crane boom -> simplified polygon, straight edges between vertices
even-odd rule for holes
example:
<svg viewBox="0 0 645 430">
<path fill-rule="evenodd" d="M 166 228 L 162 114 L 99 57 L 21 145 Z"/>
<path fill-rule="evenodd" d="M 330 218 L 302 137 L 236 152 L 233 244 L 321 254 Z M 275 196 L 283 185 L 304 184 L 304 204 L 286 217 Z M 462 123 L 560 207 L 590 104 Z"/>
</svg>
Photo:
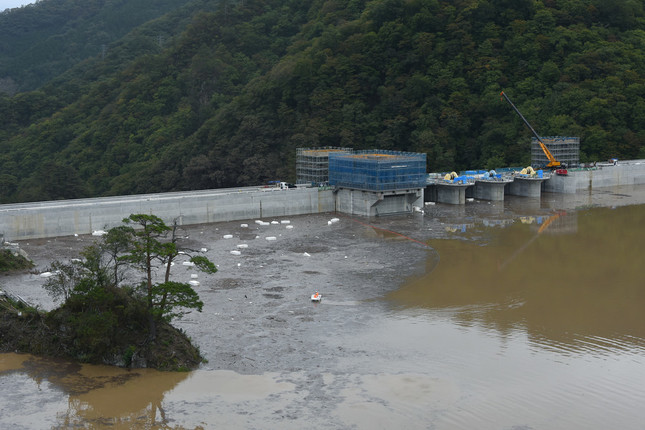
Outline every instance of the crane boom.
<svg viewBox="0 0 645 430">
<path fill-rule="evenodd" d="M 529 128 L 536 138 L 539 143 L 541 148 L 549 161 L 546 167 L 560 167 L 561 163 L 555 159 L 540 137 L 530 124 L 525 118 L 506 94 L 503 91 L 499 94 L 504 97 L 506 100 L 520 117 L 528 128 Z"/>
</svg>

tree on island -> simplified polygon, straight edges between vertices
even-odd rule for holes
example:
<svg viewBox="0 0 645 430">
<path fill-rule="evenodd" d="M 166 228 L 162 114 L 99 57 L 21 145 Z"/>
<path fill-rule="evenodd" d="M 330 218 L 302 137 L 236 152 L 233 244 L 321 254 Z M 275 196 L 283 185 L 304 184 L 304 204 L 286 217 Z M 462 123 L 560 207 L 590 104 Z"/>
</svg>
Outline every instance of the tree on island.
<svg viewBox="0 0 645 430">
<path fill-rule="evenodd" d="M 186 255 L 198 270 L 208 273 L 214 273 L 218 270 L 210 260 L 193 250 L 178 247 L 178 224 L 176 219 L 170 227 L 155 215 L 133 214 L 123 220 L 124 225 L 112 228 L 95 244 L 85 247 L 80 258 L 67 262 L 54 261 L 50 269 L 52 275 L 44 285 L 45 290 L 56 300 L 64 300 L 60 309 L 66 309 L 64 325 L 74 327 L 74 348 L 91 350 L 87 355 L 94 357 L 112 354 L 115 347 L 112 343 L 123 336 L 123 325 L 140 336 L 139 344 L 155 344 L 160 322 L 168 323 L 173 319 L 193 310 L 202 311 L 203 304 L 195 290 L 187 283 L 171 281 L 171 266 L 180 255 Z M 143 281 L 137 285 L 128 284 L 127 279 L 132 277 L 132 269 L 143 272 L 145 276 Z M 125 360 L 127 365 L 136 346 L 128 346 L 130 357 Z M 77 348 L 78 343 L 86 344 Z"/>
<path fill-rule="evenodd" d="M 142 228 L 132 231 L 131 246 L 127 253 L 118 259 L 130 263 L 146 273 L 146 279 L 141 285 L 147 303 L 149 322 L 149 335 L 152 340 L 156 337 L 156 322 L 160 317 L 169 321 L 173 318 L 184 314 L 180 309 L 195 309 L 201 312 L 203 304 L 195 291 L 189 284 L 170 281 L 171 269 L 174 260 L 181 254 L 187 254 L 186 250 L 179 249 L 177 245 L 177 220 L 173 221 L 173 226 L 168 226 L 159 218 L 153 215 L 137 214 L 123 220 L 127 224 L 136 223 Z M 215 273 L 218 268 L 204 256 L 190 256 L 190 261 L 200 270 L 207 273 Z M 165 269 L 163 282 L 154 282 L 153 270 L 155 266 L 155 262 L 160 263 Z M 171 240 L 161 241 L 169 236 Z"/>
</svg>

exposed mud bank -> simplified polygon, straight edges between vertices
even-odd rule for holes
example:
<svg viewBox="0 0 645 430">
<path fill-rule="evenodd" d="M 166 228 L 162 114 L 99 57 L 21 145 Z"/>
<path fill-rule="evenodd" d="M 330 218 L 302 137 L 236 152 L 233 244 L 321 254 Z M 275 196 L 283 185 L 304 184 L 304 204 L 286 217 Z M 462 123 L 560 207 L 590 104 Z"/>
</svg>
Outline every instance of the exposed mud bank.
<svg viewBox="0 0 645 430">
<path fill-rule="evenodd" d="M 215 275 L 202 274 L 178 262 L 174 269 L 174 276 L 176 280 L 199 282 L 195 287 L 204 303 L 203 313 L 194 312 L 175 322 L 176 326 L 184 330 L 201 350 L 209 368 L 234 370 L 241 373 L 306 369 L 320 360 L 328 360 L 347 352 L 341 350 L 331 351 L 320 348 L 320 341 L 324 338 L 369 322 L 371 315 L 368 308 L 382 305 L 377 299 L 400 284 L 402 278 L 413 274 L 431 250 L 421 243 L 410 240 L 381 229 L 415 230 L 418 223 L 426 221 L 422 216 L 389 218 L 369 222 L 378 228 L 369 227 L 367 220 L 356 220 L 332 214 L 263 220 L 270 225 L 261 225 L 253 221 L 221 223 L 186 227 L 182 246 L 205 251 L 205 255 L 220 267 Z M 45 309 L 51 309 L 55 305 L 41 287 L 44 281 L 38 275 L 52 260 L 77 258 L 80 250 L 96 239 L 91 236 L 71 237 L 27 241 L 20 244 L 35 262 L 37 268 L 31 273 L 3 277 L 4 288 Z M 310 301 L 310 295 L 316 290 L 323 294 L 323 301 L 317 304 Z M 335 216 L 341 220 L 330 225 L 329 221 Z"/>
</svg>

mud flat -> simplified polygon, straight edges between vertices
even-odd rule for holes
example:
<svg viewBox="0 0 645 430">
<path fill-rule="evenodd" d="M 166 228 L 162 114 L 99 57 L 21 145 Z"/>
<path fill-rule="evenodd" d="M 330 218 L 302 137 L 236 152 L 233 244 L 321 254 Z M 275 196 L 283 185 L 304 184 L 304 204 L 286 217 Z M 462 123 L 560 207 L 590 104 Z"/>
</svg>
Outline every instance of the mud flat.
<svg viewBox="0 0 645 430">
<path fill-rule="evenodd" d="M 384 306 L 377 299 L 400 284 L 403 277 L 414 274 L 430 250 L 422 244 L 379 229 L 397 221 L 390 217 L 378 228 L 369 227 L 366 220 L 358 221 L 333 214 L 265 219 L 262 226 L 254 220 L 210 224 L 185 227 L 182 246 L 198 250 L 218 265 L 219 272 L 207 276 L 178 261 L 173 270 L 175 281 L 193 282 L 204 303 L 203 313 L 194 312 L 175 322 L 189 334 L 208 361 L 207 368 L 232 370 L 242 373 L 307 369 L 347 352 L 320 347 L 324 339 L 345 333 L 353 327 L 367 324 L 372 314 L 370 308 Z M 20 244 L 37 265 L 33 273 L 3 277 L 4 288 L 45 309 L 50 309 L 55 305 L 42 289 L 43 280 L 38 273 L 44 272 L 51 261 L 78 258 L 79 250 L 95 241 L 95 237 L 86 235 L 25 241 Z M 309 296 L 318 290 L 323 296 L 322 303 L 312 303 Z M 403 217 L 399 220 L 411 226 L 415 223 L 412 218 Z"/>
</svg>

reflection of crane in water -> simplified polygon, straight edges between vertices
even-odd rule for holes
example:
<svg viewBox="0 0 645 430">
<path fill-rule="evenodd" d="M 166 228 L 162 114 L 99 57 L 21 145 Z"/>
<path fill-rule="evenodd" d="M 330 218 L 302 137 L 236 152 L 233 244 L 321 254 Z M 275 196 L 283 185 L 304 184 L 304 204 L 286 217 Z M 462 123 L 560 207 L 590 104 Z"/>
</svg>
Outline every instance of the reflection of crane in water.
<svg viewBox="0 0 645 430">
<path fill-rule="evenodd" d="M 544 222 L 538 230 L 538 235 L 542 233 L 557 219 L 564 215 L 566 215 L 566 212 L 562 211 L 551 216 Z"/>
<path fill-rule="evenodd" d="M 566 211 L 561 211 L 551 216 L 543 222 L 538 230 L 537 234 L 533 236 L 530 240 L 517 250 L 507 259 L 502 263 L 498 266 L 498 270 L 501 271 L 520 254 L 534 242 L 542 233 L 546 231 L 553 222 L 561 217 L 566 215 Z"/>
</svg>

